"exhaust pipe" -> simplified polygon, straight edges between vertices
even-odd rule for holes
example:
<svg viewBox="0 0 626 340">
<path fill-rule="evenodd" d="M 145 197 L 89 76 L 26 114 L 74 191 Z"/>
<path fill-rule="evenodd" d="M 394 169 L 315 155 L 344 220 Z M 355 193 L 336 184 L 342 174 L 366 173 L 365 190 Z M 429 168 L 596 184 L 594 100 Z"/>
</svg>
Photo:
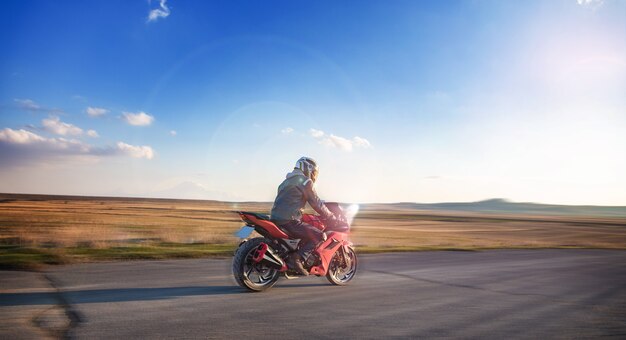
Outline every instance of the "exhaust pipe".
<svg viewBox="0 0 626 340">
<path fill-rule="evenodd" d="M 262 263 L 272 268 L 277 269 L 281 272 L 287 271 L 287 266 L 283 260 L 265 243 L 261 243 L 255 250 L 252 260 L 256 263 Z"/>
</svg>

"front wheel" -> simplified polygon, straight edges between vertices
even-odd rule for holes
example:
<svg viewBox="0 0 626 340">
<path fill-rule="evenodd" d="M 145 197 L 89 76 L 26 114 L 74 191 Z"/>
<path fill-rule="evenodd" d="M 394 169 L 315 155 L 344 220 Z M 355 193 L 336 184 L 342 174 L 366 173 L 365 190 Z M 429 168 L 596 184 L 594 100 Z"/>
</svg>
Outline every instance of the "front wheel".
<svg viewBox="0 0 626 340">
<path fill-rule="evenodd" d="M 278 270 L 253 261 L 254 252 L 260 244 L 264 242 L 269 244 L 270 241 L 263 238 L 254 238 L 242 244 L 235 253 L 232 266 L 233 274 L 238 284 L 242 287 L 252 291 L 259 292 L 270 288 L 275 284 L 278 279 L 280 274 Z"/>
<path fill-rule="evenodd" d="M 350 247 L 345 247 L 348 249 L 344 252 L 340 250 L 336 252 L 331 260 L 328 271 L 326 276 L 329 282 L 335 285 L 345 285 L 354 278 L 357 270 L 357 257 L 355 251 Z"/>
</svg>

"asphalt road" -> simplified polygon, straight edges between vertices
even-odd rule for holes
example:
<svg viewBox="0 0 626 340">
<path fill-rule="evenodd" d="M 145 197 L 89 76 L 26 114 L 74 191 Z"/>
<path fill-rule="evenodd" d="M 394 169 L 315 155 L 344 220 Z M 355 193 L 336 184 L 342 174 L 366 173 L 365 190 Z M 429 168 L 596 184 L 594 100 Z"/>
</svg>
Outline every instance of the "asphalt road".
<svg viewBox="0 0 626 340">
<path fill-rule="evenodd" d="M 360 256 L 360 270 L 352 284 L 345 287 L 332 286 L 323 278 L 314 277 L 280 281 L 269 292 L 248 294 L 236 285 L 230 273 L 230 260 L 203 259 L 197 260 L 141 261 L 72 265 L 52 268 L 41 278 L 20 276 L 34 273 L 0 272 L 0 338 L 26 338 L 64 335 L 78 339 L 143 338 L 237 338 L 241 337 L 316 338 L 494 338 L 595 338 L 601 336 L 626 337 L 626 251 L 588 250 L 501 250 L 478 252 L 435 252 L 403 253 Z M 29 312 L 38 314 L 25 319 L 18 316 Z M 47 279 L 57 290 L 44 286 Z"/>
</svg>

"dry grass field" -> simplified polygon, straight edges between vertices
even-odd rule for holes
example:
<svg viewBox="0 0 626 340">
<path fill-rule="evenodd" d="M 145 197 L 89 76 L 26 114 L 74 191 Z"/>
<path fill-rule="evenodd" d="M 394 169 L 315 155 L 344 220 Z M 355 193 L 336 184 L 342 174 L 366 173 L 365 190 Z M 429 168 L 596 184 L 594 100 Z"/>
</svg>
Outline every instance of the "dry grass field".
<svg viewBox="0 0 626 340">
<path fill-rule="evenodd" d="M 269 213 L 270 203 L 232 203 L 209 201 L 153 199 L 70 197 L 34 195 L 6 195 L 0 195 L 0 268 L 34 268 L 43 263 L 60 263 L 84 261 L 146 258 L 195 257 L 216 255 L 225 256 L 232 254 L 238 240 L 233 234 L 243 224 L 233 211 L 242 210 Z M 626 249 L 626 218 L 513 215 L 505 215 L 402 209 L 392 205 L 368 205 L 361 210 L 353 224 L 353 240 L 360 252 L 423 250 L 475 250 L 497 248 L 555 248 L 568 247 Z"/>
</svg>

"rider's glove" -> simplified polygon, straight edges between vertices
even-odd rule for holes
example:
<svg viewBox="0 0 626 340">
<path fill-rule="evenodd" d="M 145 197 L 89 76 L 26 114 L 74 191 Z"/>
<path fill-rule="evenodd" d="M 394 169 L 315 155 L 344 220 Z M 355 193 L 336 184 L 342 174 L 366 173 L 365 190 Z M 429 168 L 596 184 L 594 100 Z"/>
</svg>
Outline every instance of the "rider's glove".
<svg viewBox="0 0 626 340">
<path fill-rule="evenodd" d="M 327 221 L 331 222 L 332 223 L 338 223 L 336 222 L 341 221 L 340 217 L 332 213 L 327 217 Z"/>
</svg>

